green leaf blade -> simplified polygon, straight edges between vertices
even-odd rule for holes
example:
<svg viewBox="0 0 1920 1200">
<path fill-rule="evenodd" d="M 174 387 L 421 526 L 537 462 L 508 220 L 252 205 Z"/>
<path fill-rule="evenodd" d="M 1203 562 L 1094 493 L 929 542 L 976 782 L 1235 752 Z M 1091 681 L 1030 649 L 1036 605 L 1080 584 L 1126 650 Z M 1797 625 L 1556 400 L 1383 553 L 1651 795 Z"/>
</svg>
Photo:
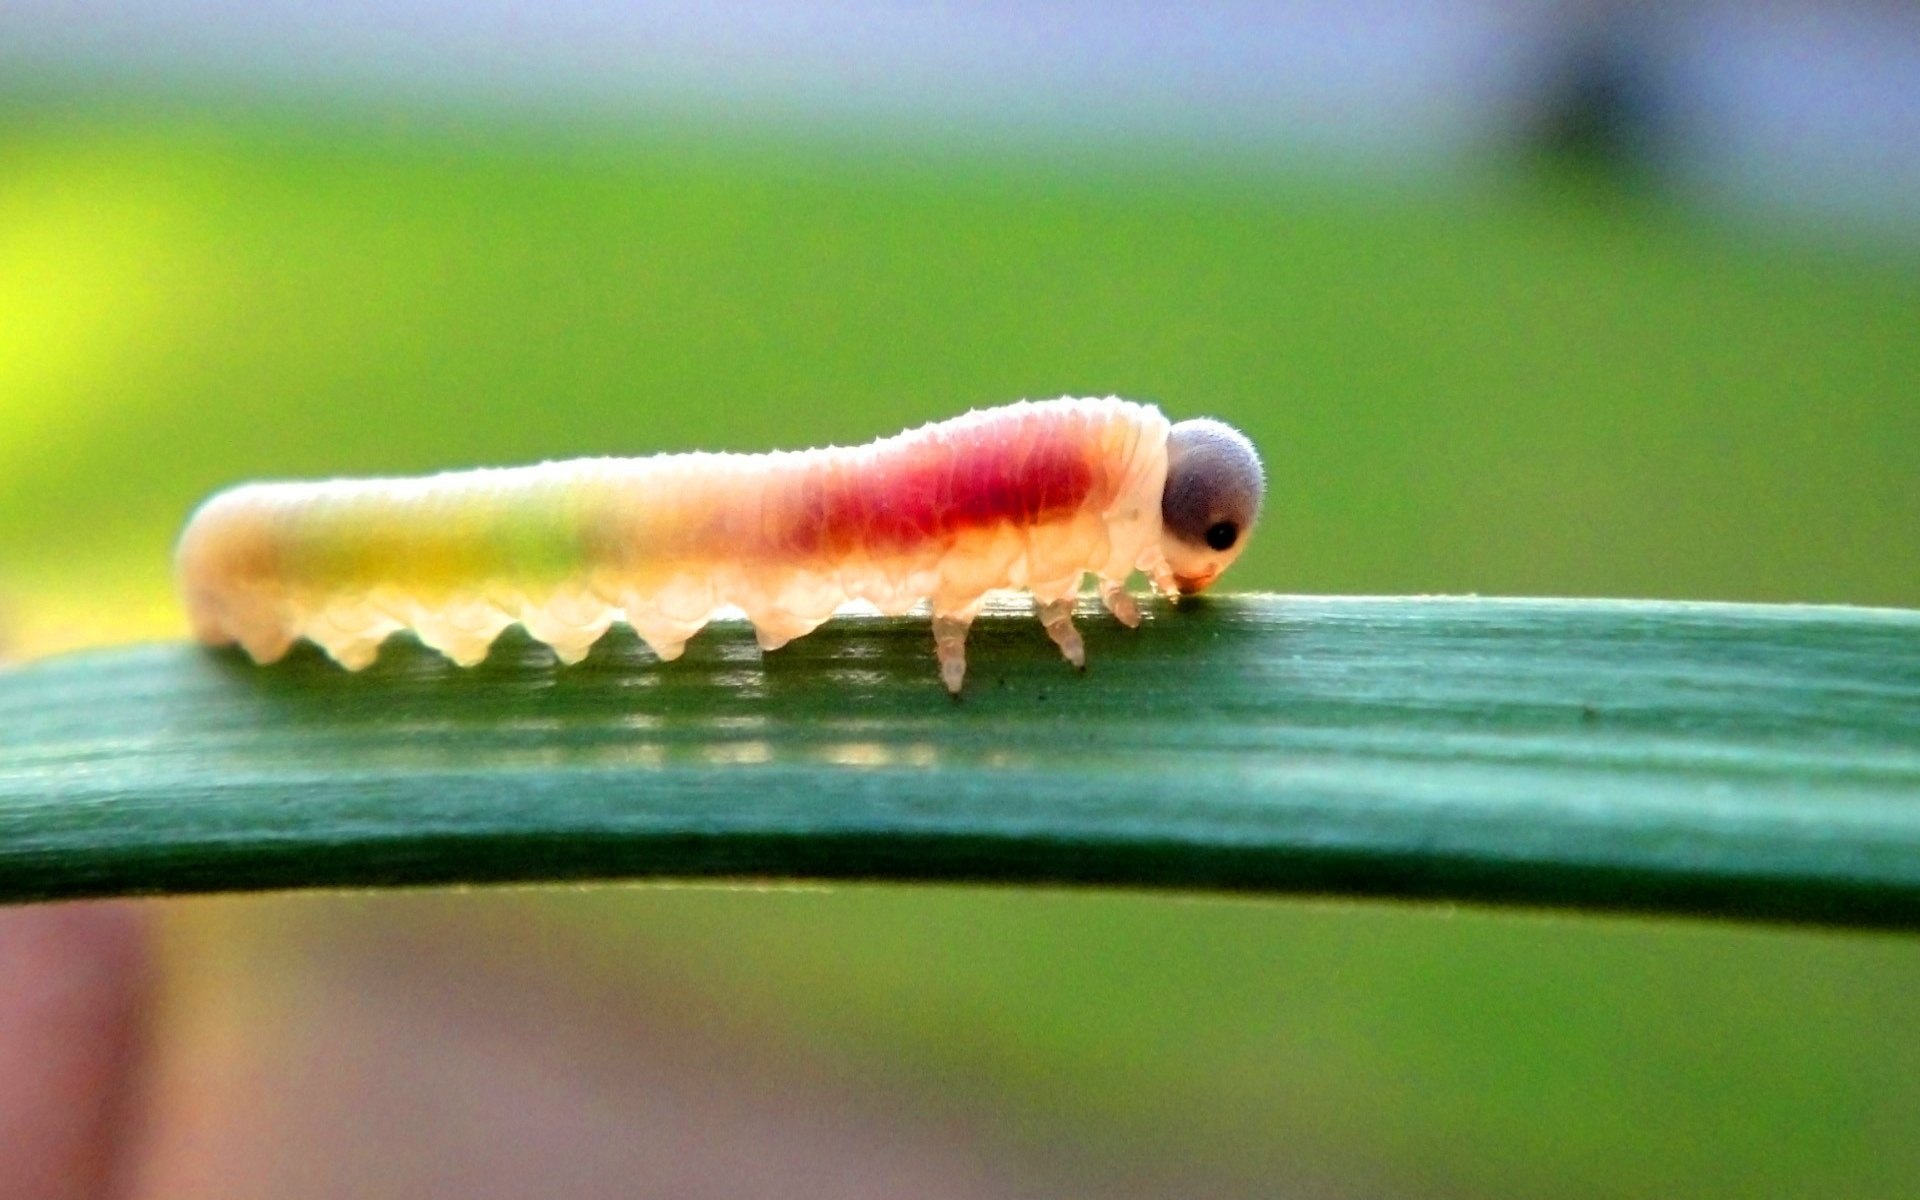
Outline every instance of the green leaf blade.
<svg viewBox="0 0 1920 1200">
<path fill-rule="evenodd" d="M 511 636 L 482 667 L 462 672 L 409 642 L 391 643 L 374 669 L 350 676 L 306 650 L 270 669 L 183 645 L 140 647 L 48 661 L 0 674 L 0 897 L 12 900 L 124 893 L 602 878 L 941 879 L 1250 890 L 1649 911 L 1876 926 L 1920 927 L 1920 613 L 1863 609 L 1615 602 L 1238 597 L 1154 611 L 1137 632 L 1085 615 L 1091 671 L 1072 673 L 1027 617 L 992 613 L 975 626 L 967 695 L 955 703 L 938 686 L 923 622 L 846 617 L 764 659 L 743 626 L 722 622 L 669 665 L 617 633 L 580 667 L 558 667 L 541 647 Z"/>
</svg>

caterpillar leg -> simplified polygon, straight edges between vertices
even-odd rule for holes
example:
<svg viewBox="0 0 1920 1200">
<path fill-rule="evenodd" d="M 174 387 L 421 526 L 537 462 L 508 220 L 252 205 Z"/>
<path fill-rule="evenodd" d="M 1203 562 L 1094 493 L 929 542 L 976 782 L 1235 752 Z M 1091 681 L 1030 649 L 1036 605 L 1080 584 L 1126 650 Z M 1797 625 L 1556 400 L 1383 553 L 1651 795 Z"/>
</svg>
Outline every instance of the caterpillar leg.
<svg viewBox="0 0 1920 1200">
<path fill-rule="evenodd" d="M 698 629 L 681 624 L 656 622 L 640 623 L 634 622 L 632 626 L 635 632 L 660 661 L 674 661 L 683 655 L 687 642 Z"/>
<path fill-rule="evenodd" d="M 660 661 L 672 661 L 683 655 L 687 641 L 705 626 L 707 619 L 704 611 L 695 618 L 662 612 L 652 594 L 628 593 L 621 597 L 625 620 Z"/>
<path fill-rule="evenodd" d="M 800 617 L 790 613 L 774 611 L 751 615 L 758 645 L 763 652 L 771 652 L 779 649 L 794 639 L 810 633 L 825 621 Z"/>
<path fill-rule="evenodd" d="M 550 647 L 560 662 L 569 666 L 582 661 L 611 625 L 616 610 L 591 594 L 557 592 L 544 600 L 525 599 L 517 607 L 520 622 L 532 637 Z"/>
<path fill-rule="evenodd" d="M 1129 628 L 1139 628 L 1142 619 L 1136 599 L 1126 588 L 1124 580 L 1114 581 L 1102 579 L 1100 583 L 1100 597 L 1104 606 L 1116 619 Z"/>
<path fill-rule="evenodd" d="M 231 635 L 218 638 L 202 637 L 209 644 L 230 644 L 236 641 L 255 663 L 264 665 L 277 662 L 286 656 L 296 638 L 296 634 L 282 624 L 264 622 L 242 628 Z"/>
<path fill-rule="evenodd" d="M 1063 655 L 1074 667 L 1084 670 L 1086 661 L 1084 642 L 1071 620 L 1076 598 L 1070 596 L 1050 601 L 1036 601 L 1036 611 L 1048 636 L 1060 649 Z"/>
<path fill-rule="evenodd" d="M 486 658 L 494 641 L 513 620 L 504 611 L 482 600 L 458 598 L 433 609 L 420 609 L 411 623 L 422 644 L 438 651 L 460 667 L 474 667 Z"/>
<path fill-rule="evenodd" d="M 960 693 L 966 670 L 965 653 L 965 641 L 969 627 L 975 615 L 974 610 L 948 614 L 938 613 L 933 617 L 932 628 L 942 682 L 950 693 L 957 697 Z"/>
<path fill-rule="evenodd" d="M 371 665 L 377 659 L 385 634 L 337 638 L 323 645 L 322 649 L 337 663 L 348 671 L 359 671 Z"/>
<path fill-rule="evenodd" d="M 195 638 L 207 646 L 239 645 L 254 662 L 263 665 L 283 659 L 301 633 L 291 614 L 272 601 L 245 596 L 230 596 L 207 590 L 190 593 L 189 614 Z"/>
<path fill-rule="evenodd" d="M 1177 603 L 1182 594 L 1170 565 L 1161 560 L 1146 571 L 1154 591 L 1170 602 Z"/>
<path fill-rule="evenodd" d="M 375 662 L 384 639 L 402 625 L 366 600 L 342 598 L 314 610 L 302 623 L 298 632 L 318 646 L 337 663 L 349 671 L 360 671 Z"/>
</svg>

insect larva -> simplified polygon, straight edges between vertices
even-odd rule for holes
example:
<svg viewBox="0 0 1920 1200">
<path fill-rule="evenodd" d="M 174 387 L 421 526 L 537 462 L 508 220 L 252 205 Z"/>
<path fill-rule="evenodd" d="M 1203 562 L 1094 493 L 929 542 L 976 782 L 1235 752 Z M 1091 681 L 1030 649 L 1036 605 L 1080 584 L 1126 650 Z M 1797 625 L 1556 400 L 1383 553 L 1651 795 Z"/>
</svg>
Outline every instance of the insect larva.
<svg viewBox="0 0 1920 1200">
<path fill-rule="evenodd" d="M 1047 633 L 1076 667 L 1085 653 L 1070 614 L 1085 574 L 1096 574 L 1105 607 L 1130 627 L 1141 619 L 1123 581 L 1138 568 L 1165 594 L 1199 592 L 1238 556 L 1259 511 L 1265 481 L 1248 440 L 1217 421 L 1168 422 L 1155 407 L 1114 399 L 1064 399 L 981 410 L 858 447 L 761 454 L 684 454 L 579 460 L 413 478 L 245 485 L 213 496 L 191 518 L 177 546 L 178 573 L 196 637 L 212 645 L 239 643 L 256 662 L 274 662 L 304 636 L 350 670 L 369 665 L 388 634 L 406 628 L 462 666 L 482 660 L 500 631 L 517 621 L 567 663 L 578 661 L 615 620 L 626 620 L 662 660 L 672 660 L 720 608 L 744 611 L 766 651 L 813 630 L 846 601 L 863 600 L 892 615 L 929 601 L 941 679 L 957 694 L 965 674 L 965 633 L 991 589 L 1026 588 Z"/>
</svg>

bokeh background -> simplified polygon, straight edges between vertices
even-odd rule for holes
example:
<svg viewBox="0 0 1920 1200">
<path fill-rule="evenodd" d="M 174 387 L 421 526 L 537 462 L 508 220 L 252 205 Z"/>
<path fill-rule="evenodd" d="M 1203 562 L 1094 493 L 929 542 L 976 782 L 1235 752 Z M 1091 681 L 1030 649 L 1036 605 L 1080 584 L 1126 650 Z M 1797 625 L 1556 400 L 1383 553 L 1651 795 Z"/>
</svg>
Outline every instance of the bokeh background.
<svg viewBox="0 0 1920 1200">
<path fill-rule="evenodd" d="M 0 658 L 184 632 L 168 579 L 169 541 L 196 498 L 240 478 L 415 471 L 581 454 L 850 442 L 1017 396 L 1118 393 L 1239 423 L 1269 456 L 1272 514 L 1230 582 L 1281 591 L 1605 595 L 1920 605 L 1920 19 L 1891 3 L 1315 3 L 659 4 L 258 0 L 13 0 L 0 8 Z M 959 889 L 607 888 L 169 902 L 155 1110 L 137 1194 L 167 1196 L 1904 1196 L 1920 1175 L 1920 946 L 1901 938 L 1379 906 Z"/>
</svg>

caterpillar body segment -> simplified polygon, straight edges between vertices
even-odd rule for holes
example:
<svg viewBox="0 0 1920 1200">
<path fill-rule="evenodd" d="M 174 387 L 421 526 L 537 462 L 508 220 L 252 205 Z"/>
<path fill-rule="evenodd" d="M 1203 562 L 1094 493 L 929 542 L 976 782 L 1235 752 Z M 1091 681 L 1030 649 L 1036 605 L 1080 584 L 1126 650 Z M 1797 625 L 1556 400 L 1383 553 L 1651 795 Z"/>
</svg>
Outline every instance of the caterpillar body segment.
<svg viewBox="0 0 1920 1200">
<path fill-rule="evenodd" d="M 1130 626 L 1140 617 L 1123 581 L 1139 568 L 1165 593 L 1198 591 L 1234 558 L 1259 506 L 1259 466 L 1244 438 L 1210 422 L 1170 423 L 1153 407 L 1111 398 L 1025 402 L 963 415 L 859 447 L 762 454 L 684 454 L 579 460 L 415 478 L 248 484 L 211 497 L 191 518 L 177 548 L 178 574 L 195 636 L 211 645 L 238 643 L 259 663 L 278 660 L 299 637 L 313 641 L 349 670 L 371 664 L 387 635 L 406 628 L 462 666 L 479 662 L 506 626 L 518 622 L 566 662 L 578 661 L 615 620 L 626 620 L 662 659 L 673 659 L 719 609 L 745 612 L 766 651 L 812 631 L 849 600 L 897 614 L 929 601 L 942 681 L 957 694 L 965 674 L 965 632 L 993 589 L 1028 589 L 1047 633 L 1075 666 L 1085 657 L 1070 611 L 1085 574 L 1097 575 L 1106 607 Z M 1193 482 L 1196 468 L 1218 475 L 1225 461 L 1236 489 Z"/>
</svg>

